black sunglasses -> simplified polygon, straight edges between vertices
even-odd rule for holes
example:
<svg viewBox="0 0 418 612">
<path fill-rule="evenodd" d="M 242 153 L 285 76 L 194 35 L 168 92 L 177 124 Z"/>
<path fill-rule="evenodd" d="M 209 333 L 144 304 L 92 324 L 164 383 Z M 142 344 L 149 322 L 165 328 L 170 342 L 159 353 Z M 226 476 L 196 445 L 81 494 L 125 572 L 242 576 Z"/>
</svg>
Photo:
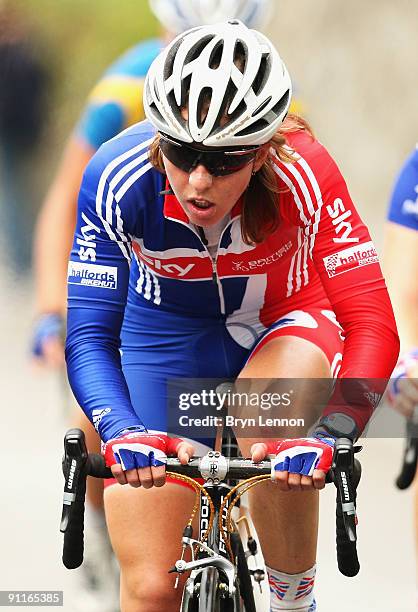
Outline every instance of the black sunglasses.
<svg viewBox="0 0 418 612">
<path fill-rule="evenodd" d="M 259 147 L 251 147 L 234 150 L 215 149 L 211 150 L 183 143 L 165 135 L 160 133 L 159 147 L 166 158 L 178 168 L 189 173 L 196 167 L 201 164 L 205 167 L 210 174 L 214 176 L 225 176 L 237 172 L 252 162 L 255 158 Z"/>
</svg>

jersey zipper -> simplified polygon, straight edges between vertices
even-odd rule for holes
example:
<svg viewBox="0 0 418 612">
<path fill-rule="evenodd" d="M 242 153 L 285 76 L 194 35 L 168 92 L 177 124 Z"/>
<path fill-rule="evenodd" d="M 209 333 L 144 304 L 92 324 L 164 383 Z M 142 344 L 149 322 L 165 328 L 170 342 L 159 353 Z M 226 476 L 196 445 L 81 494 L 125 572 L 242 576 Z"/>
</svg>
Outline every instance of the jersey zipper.
<svg viewBox="0 0 418 612">
<path fill-rule="evenodd" d="M 209 250 L 208 252 L 212 262 L 212 276 L 213 282 L 217 285 L 220 303 L 221 315 L 225 315 L 226 311 L 225 306 L 225 301 L 224 297 L 222 284 L 218 276 L 217 269 L 217 256 L 213 259 L 210 255 Z"/>
<path fill-rule="evenodd" d="M 217 260 L 220 247 L 224 233 L 229 226 L 233 223 L 233 219 L 230 219 L 229 221 L 222 231 L 219 238 L 215 259 L 211 257 L 212 263 L 213 277 L 213 281 L 217 284 L 220 302 L 220 306 L 222 315 L 226 315 L 225 299 L 221 282 L 218 276 L 217 269 Z M 210 256 L 209 249 L 204 245 L 206 249 Z"/>
<path fill-rule="evenodd" d="M 218 243 L 217 254 L 213 259 L 207 247 L 202 240 L 197 230 L 196 230 L 188 224 L 178 219 L 171 217 L 165 217 L 180 224 L 186 227 L 196 235 L 202 244 L 210 259 L 212 264 L 212 280 L 217 286 L 220 305 L 220 311 L 223 316 L 226 314 L 225 301 L 222 285 L 218 275 L 217 266 L 217 258 L 220 245 L 223 235 L 225 231 L 232 223 L 234 219 L 230 219 L 230 220 L 221 233 Z"/>
</svg>

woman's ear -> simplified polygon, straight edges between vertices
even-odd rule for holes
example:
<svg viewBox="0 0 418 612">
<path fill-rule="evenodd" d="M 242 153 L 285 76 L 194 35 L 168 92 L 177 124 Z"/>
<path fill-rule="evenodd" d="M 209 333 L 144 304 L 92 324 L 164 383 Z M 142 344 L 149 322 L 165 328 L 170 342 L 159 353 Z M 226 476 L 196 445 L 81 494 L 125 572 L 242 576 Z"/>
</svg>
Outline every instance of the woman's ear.
<svg viewBox="0 0 418 612">
<path fill-rule="evenodd" d="M 270 144 L 271 143 L 266 143 L 262 145 L 261 145 L 256 155 L 255 162 L 254 160 L 253 173 L 257 173 L 264 164 L 269 154 Z"/>
</svg>

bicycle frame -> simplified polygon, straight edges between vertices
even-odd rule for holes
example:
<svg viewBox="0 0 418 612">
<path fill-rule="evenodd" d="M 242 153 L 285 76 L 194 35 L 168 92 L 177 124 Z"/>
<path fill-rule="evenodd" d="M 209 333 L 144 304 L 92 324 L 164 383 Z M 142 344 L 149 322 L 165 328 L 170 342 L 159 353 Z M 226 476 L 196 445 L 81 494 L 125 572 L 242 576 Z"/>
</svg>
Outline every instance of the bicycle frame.
<svg viewBox="0 0 418 612">
<path fill-rule="evenodd" d="M 175 563 L 175 568 L 178 573 L 183 573 L 188 570 L 192 572 L 186 583 L 185 589 L 191 596 L 194 592 L 195 581 L 204 568 L 209 567 L 215 567 L 226 576 L 228 587 L 228 594 L 232 599 L 235 594 L 235 590 L 236 568 L 229 559 L 225 543 L 219 530 L 212 528 L 209 532 L 207 539 L 207 544 L 202 544 L 200 541 L 203 535 L 207 530 L 209 522 L 209 504 L 205 495 L 201 494 L 199 520 L 199 540 L 183 536 L 182 543 L 190 548 L 192 555 L 192 561 L 187 563 L 181 559 Z M 230 488 L 222 482 L 220 485 L 214 484 L 206 485 L 206 489 L 211 498 L 214 505 L 215 512 L 214 517 L 214 525 L 218 524 L 220 508 L 225 495 L 229 492 Z M 197 559 L 194 558 L 193 546 L 198 546 L 199 549 Z M 228 506 L 226 504 L 223 509 L 227 510 Z"/>
<path fill-rule="evenodd" d="M 230 492 L 231 487 L 224 483 L 204 485 L 206 490 L 210 496 L 214 506 L 214 514 L 213 527 L 208 533 L 207 542 L 202 544 L 201 540 L 208 527 L 209 506 L 207 497 L 201 493 L 201 502 L 199 517 L 199 541 L 192 538 L 187 534 L 183 535 L 182 544 L 191 550 L 192 561 L 186 563 L 182 558 L 177 561 L 171 572 L 176 571 L 180 574 L 190 570 L 190 574 L 184 586 L 182 600 L 181 611 L 185 612 L 216 609 L 216 601 L 221 607 L 225 604 L 227 610 L 232 610 L 237 612 L 242 609 L 241 598 L 245 606 L 246 612 L 256 612 L 256 606 L 254 598 L 254 584 L 251 577 L 260 585 L 261 593 L 261 582 L 264 578 L 264 570 L 261 568 L 250 571 L 247 564 L 247 558 L 252 555 L 255 560 L 258 552 L 256 540 L 250 536 L 247 544 L 248 550 L 244 551 L 244 544 L 238 530 L 231 534 L 231 551 L 233 555 L 233 562 L 230 560 L 226 545 L 220 531 L 217 527 L 222 503 L 226 494 Z M 225 528 L 229 500 L 228 500 L 223 506 Z M 197 546 L 198 554 L 194 555 L 193 546 Z M 239 499 L 235 509 L 238 510 Z"/>
</svg>

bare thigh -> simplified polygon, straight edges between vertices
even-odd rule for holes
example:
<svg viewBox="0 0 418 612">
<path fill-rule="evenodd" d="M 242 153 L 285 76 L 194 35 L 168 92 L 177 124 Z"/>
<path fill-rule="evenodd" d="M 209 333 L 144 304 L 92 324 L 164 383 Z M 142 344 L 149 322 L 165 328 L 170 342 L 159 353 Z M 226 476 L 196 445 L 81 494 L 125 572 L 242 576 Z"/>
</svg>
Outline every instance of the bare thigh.
<svg viewBox="0 0 418 612">
<path fill-rule="evenodd" d="M 121 612 L 170 612 L 179 611 L 182 581 L 178 589 L 174 590 L 175 575 L 167 572 L 180 557 L 182 532 L 188 521 L 194 504 L 195 494 L 191 489 L 170 482 L 160 488 L 144 489 L 118 485 L 108 487 L 105 491 L 105 509 L 111 542 L 121 567 Z"/>
<path fill-rule="evenodd" d="M 298 418 L 304 425 L 285 427 L 253 427 L 237 432 L 242 452 L 248 457 L 252 443 L 266 439 L 294 438 L 306 436 L 308 430 L 320 416 L 332 391 L 332 381 L 329 362 L 322 350 L 309 341 L 288 335 L 273 339 L 262 347 L 246 365 L 235 382 L 237 390 L 261 398 L 265 395 L 289 393 L 289 390 L 295 391 L 288 406 L 284 408 L 278 407 L 265 411 L 243 404 L 235 411 L 246 418 L 256 417 L 260 414 L 266 417 L 277 417 Z"/>
<path fill-rule="evenodd" d="M 291 574 L 301 572 L 313 566 L 316 556 L 318 521 L 318 491 L 280 491 L 273 482 L 254 488 L 249 494 L 251 514 L 258 533 L 265 560 L 269 566 Z M 296 378 L 306 379 L 306 385 L 299 386 L 299 397 L 292 409 L 305 411 L 305 417 L 311 411 L 317 411 L 317 404 L 325 403 L 331 390 L 330 365 L 323 351 L 310 342 L 297 337 L 284 336 L 273 340 L 261 348 L 240 374 L 240 378 L 249 381 L 251 389 L 255 389 L 260 393 L 271 387 L 271 381 Z M 306 431 L 289 430 L 275 431 L 273 439 L 306 435 Z M 243 454 L 248 456 L 252 444 L 259 440 L 243 437 L 239 440 Z M 324 384 L 311 386 L 310 381 L 321 381 L 323 378 Z M 267 439 L 265 434 L 260 440 Z M 315 414 L 316 419 L 320 414 Z"/>
</svg>

